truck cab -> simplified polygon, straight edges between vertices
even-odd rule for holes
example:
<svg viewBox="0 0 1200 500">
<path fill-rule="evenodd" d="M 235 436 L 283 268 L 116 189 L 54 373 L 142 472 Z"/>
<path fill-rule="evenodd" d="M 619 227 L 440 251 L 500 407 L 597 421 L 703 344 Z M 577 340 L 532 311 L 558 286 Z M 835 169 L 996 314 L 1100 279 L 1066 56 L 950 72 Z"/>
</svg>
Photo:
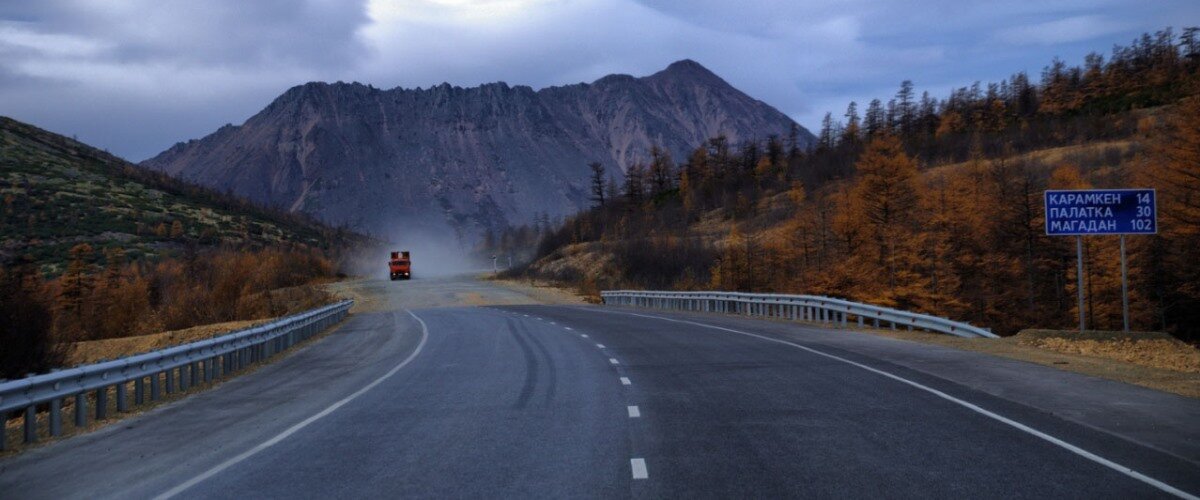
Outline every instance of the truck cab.
<svg viewBox="0 0 1200 500">
<path fill-rule="evenodd" d="M 409 251 L 392 251 L 389 263 L 389 274 L 391 280 L 404 279 L 411 279 L 411 261 Z"/>
</svg>

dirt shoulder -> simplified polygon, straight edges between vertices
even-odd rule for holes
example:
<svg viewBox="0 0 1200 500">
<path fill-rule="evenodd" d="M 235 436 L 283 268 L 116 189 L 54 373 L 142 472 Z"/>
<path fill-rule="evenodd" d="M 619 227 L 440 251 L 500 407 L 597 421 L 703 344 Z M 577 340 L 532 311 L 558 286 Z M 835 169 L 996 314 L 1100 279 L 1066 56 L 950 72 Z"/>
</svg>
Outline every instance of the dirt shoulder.
<svg viewBox="0 0 1200 500">
<path fill-rule="evenodd" d="M 487 282 L 521 293 L 541 303 L 553 305 L 580 305 L 589 303 L 585 297 L 571 290 L 554 286 L 548 283 L 539 281 L 522 281 L 506 279 L 488 279 Z"/>
<path fill-rule="evenodd" d="M 853 330 L 857 333 L 881 336 L 977 352 L 1034 363 L 1076 373 L 1123 382 L 1194 398 L 1200 398 L 1200 368 L 1194 363 L 1200 363 L 1200 351 L 1190 355 L 1185 349 L 1198 350 L 1174 339 L 1164 340 L 1161 334 L 1146 334 L 1151 338 L 1139 339 L 1109 335 L 1073 339 L 1064 334 L 1055 335 L 1023 333 L 1015 336 L 998 339 L 969 339 L 934 333 L 899 330 Z M 1168 349 L 1162 345 L 1167 342 L 1175 342 Z"/>
</svg>

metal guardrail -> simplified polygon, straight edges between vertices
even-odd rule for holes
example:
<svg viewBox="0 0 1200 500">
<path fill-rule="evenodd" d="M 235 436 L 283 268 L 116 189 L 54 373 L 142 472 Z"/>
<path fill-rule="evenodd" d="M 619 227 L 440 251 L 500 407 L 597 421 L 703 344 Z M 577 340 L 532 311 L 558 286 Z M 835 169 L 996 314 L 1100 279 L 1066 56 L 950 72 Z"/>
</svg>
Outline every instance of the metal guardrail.
<svg viewBox="0 0 1200 500">
<path fill-rule="evenodd" d="M 854 317 L 858 327 L 864 327 L 868 324 L 880 329 L 885 324 L 891 328 L 903 327 L 966 337 L 999 338 L 987 329 L 939 317 L 821 296 L 743 293 L 737 292 L 676 292 L 654 291 L 604 291 L 600 293 L 605 304 L 704 312 L 729 313 L 823 323 L 845 328 Z"/>
<path fill-rule="evenodd" d="M 37 441 L 37 406 L 49 404 L 49 436 L 59 436 L 62 432 L 62 406 L 64 399 L 73 398 L 76 428 L 86 426 L 88 421 L 87 396 L 94 392 L 95 400 L 94 420 L 107 419 L 109 394 L 115 391 L 117 412 L 130 411 L 129 384 L 133 385 L 133 404 L 143 404 L 147 399 L 146 388 L 148 379 L 150 402 L 159 399 L 162 395 L 185 390 L 202 382 L 207 383 L 271 357 L 341 321 L 348 313 L 354 301 L 343 301 L 261 325 L 213 338 L 119 359 L 31 376 L 20 380 L 0 381 L 0 424 L 14 411 L 24 409 L 24 441 L 29 443 Z M 0 450 L 6 449 L 5 434 L 0 427 Z"/>
</svg>

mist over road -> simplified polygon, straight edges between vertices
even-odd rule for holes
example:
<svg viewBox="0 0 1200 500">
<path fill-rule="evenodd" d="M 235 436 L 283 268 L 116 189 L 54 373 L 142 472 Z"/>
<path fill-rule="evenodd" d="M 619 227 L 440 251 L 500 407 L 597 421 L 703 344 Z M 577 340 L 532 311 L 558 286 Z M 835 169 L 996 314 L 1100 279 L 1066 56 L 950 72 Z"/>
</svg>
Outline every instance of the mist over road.
<svg viewBox="0 0 1200 500">
<path fill-rule="evenodd" d="M 210 390 L 111 425 L 100 431 L 51 444 L 0 462 L 0 498 L 415 497 L 783 497 L 787 496 L 988 497 L 1166 497 L 1163 487 L 1200 493 L 1200 401 L 976 353 L 778 322 L 579 305 L 543 305 L 523 293 L 465 277 L 426 278 L 409 281 L 367 280 L 338 285 L 362 298 L 359 310 L 334 333 L 286 358 Z M 1095 457 L 1133 469 L 1117 471 Z"/>
</svg>

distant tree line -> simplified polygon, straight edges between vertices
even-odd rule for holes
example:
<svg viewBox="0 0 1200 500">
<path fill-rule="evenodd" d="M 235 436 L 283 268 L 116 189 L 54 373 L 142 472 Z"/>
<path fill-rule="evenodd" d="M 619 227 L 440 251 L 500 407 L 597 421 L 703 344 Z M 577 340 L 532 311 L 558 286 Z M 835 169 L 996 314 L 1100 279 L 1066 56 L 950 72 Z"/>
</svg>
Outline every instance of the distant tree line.
<svg viewBox="0 0 1200 500">
<path fill-rule="evenodd" d="M 652 148 L 647 162 L 630 165 L 622 179 L 604 178 L 603 169 L 592 169 L 593 208 L 569 218 L 541 238 L 533 259 L 563 258 L 568 247 L 579 244 L 612 261 L 601 275 L 558 275 L 551 278 L 587 283 L 585 288 L 637 287 L 818 293 L 940 314 L 991 326 L 1005 334 L 1029 327 L 1068 327 L 1076 316 L 1073 239 L 1044 236 L 1041 198 L 1043 189 L 1141 185 L 1158 188 L 1162 231 L 1158 236 L 1129 239 L 1135 326 L 1166 330 L 1186 339 L 1200 339 L 1200 254 L 1200 85 L 1200 43 L 1197 28 L 1187 28 L 1179 38 L 1169 28 L 1115 48 L 1109 59 L 1089 54 L 1083 66 L 1069 67 L 1058 58 L 1045 68 L 1038 84 L 1021 72 L 999 83 L 964 87 L 937 101 L 905 80 L 894 98 L 871 101 L 862 116 L 851 102 L 842 122 L 827 115 L 814 145 L 801 144 L 797 133 L 735 143 L 715 136 L 677 163 L 664 149 Z M 1086 313 L 1097 328 L 1119 328 L 1121 320 L 1115 238 L 1086 238 Z M 1074 145 L 1069 154 L 1025 157 L 1024 153 Z"/>
</svg>

